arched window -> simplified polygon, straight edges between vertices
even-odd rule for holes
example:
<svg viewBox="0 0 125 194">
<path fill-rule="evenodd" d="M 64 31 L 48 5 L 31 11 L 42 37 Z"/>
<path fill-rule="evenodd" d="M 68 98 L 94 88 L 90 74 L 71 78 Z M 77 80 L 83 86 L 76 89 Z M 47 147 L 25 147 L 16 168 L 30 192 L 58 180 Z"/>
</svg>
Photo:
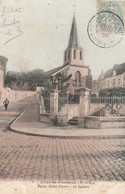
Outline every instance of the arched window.
<svg viewBox="0 0 125 194">
<path fill-rule="evenodd" d="M 75 74 L 75 79 L 76 85 L 80 85 L 81 83 L 81 74 L 78 70 Z"/>
<path fill-rule="evenodd" d="M 68 59 L 70 59 L 70 49 L 68 52 Z"/>
<path fill-rule="evenodd" d="M 76 59 L 76 50 L 74 50 L 74 59 Z"/>
<path fill-rule="evenodd" d="M 82 51 L 80 51 L 80 60 L 82 60 Z"/>
</svg>

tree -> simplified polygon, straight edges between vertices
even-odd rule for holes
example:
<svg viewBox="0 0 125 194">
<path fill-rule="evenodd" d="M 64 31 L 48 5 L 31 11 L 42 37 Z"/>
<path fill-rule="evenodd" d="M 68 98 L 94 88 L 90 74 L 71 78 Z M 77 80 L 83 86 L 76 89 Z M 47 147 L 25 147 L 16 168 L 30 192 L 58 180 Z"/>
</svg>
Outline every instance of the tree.
<svg viewBox="0 0 125 194">
<path fill-rule="evenodd" d="M 59 109 L 61 109 L 61 108 L 65 103 L 66 105 L 67 99 L 67 91 L 70 84 L 69 81 L 72 76 L 73 75 L 68 75 L 68 76 L 63 73 L 58 73 L 54 76 L 51 76 L 49 80 L 46 82 L 44 82 L 44 89 L 45 89 L 42 94 L 44 98 L 44 102 L 46 109 L 47 112 L 49 112 L 50 108 L 50 93 L 51 89 L 57 89 L 59 92 L 59 99 L 58 101 L 59 105 Z"/>
<path fill-rule="evenodd" d="M 16 82 L 17 80 L 16 75 L 10 75 L 8 74 L 5 76 L 4 83 L 6 87 L 11 87 L 12 85 L 11 86 L 12 82 Z"/>
<path fill-rule="evenodd" d="M 22 74 L 17 74 L 17 78 L 16 76 L 17 80 L 16 79 L 17 83 L 17 87 L 18 86 L 20 90 L 22 89 L 27 89 L 27 87 L 25 88 L 24 85 L 26 85 L 27 81 L 27 74 L 25 73 L 20 73 Z"/>
<path fill-rule="evenodd" d="M 113 88 L 109 89 L 104 89 L 100 90 L 99 95 L 100 96 L 116 96 L 120 97 L 121 96 L 125 96 L 125 88 Z"/>
<path fill-rule="evenodd" d="M 6 74 L 6 67 L 8 60 L 9 59 L 3 56 L 0 56 L 0 60 L 4 68 L 4 77 Z"/>
<path fill-rule="evenodd" d="M 36 69 L 27 73 L 27 80 L 29 87 L 31 90 L 36 90 L 34 89 L 38 86 L 43 86 L 44 78 L 44 71 L 40 69 Z"/>
<path fill-rule="evenodd" d="M 5 68 L 6 68 L 7 62 L 8 62 L 8 58 L 4 57 L 5 56 L 0 56 L 0 60 Z"/>
<path fill-rule="evenodd" d="M 44 71 L 40 69 L 35 69 L 35 70 L 28 72 L 15 72 L 11 75 L 7 74 L 5 78 L 5 86 L 15 89 L 15 88 L 21 90 L 36 90 L 36 87 L 39 86 L 43 86 L 44 76 Z"/>
<path fill-rule="evenodd" d="M 55 76 L 51 76 L 50 81 L 51 79 L 52 85 L 53 88 L 58 90 L 59 91 L 59 95 L 62 96 L 66 95 L 68 88 L 70 84 L 69 81 L 72 76 L 71 74 L 69 75 L 68 76 L 63 73 L 57 73 Z"/>
</svg>

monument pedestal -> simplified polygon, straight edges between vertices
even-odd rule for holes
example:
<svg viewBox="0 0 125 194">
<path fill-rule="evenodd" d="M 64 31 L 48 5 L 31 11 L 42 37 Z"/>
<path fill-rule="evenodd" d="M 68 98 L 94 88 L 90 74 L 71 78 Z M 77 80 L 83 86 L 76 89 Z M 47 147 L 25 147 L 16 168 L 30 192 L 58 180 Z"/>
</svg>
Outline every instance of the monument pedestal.
<svg viewBox="0 0 125 194">
<path fill-rule="evenodd" d="M 90 89 L 86 88 L 82 88 L 81 90 L 80 88 L 80 100 L 79 109 L 78 122 L 78 126 L 84 128 L 85 126 L 85 116 L 89 115 L 88 114 L 89 106 L 89 95 Z"/>
</svg>

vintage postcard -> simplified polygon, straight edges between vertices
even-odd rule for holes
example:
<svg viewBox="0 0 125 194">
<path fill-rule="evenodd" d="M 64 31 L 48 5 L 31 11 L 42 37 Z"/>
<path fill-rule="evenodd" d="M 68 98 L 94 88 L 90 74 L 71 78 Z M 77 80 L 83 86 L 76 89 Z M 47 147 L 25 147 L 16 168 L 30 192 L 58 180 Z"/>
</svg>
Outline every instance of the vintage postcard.
<svg viewBox="0 0 125 194">
<path fill-rule="evenodd" d="M 43 194 L 58 193 L 63 194 L 67 193 L 100 194 L 125 194 L 125 95 L 125 0 L 68 0 L 0 0 L 0 194 Z"/>
</svg>

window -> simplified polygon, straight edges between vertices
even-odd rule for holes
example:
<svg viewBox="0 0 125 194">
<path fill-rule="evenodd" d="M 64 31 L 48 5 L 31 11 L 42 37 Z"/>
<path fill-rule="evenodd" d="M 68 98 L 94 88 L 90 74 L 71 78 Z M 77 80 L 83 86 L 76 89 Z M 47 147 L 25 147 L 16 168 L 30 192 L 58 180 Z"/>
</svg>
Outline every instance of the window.
<svg viewBox="0 0 125 194">
<path fill-rule="evenodd" d="M 81 74 L 78 70 L 75 74 L 75 81 L 76 85 L 80 85 L 81 83 Z"/>
<path fill-rule="evenodd" d="M 82 60 L 82 51 L 80 51 L 80 60 Z"/>
<path fill-rule="evenodd" d="M 76 50 L 74 50 L 74 59 L 76 59 Z"/>
</svg>

